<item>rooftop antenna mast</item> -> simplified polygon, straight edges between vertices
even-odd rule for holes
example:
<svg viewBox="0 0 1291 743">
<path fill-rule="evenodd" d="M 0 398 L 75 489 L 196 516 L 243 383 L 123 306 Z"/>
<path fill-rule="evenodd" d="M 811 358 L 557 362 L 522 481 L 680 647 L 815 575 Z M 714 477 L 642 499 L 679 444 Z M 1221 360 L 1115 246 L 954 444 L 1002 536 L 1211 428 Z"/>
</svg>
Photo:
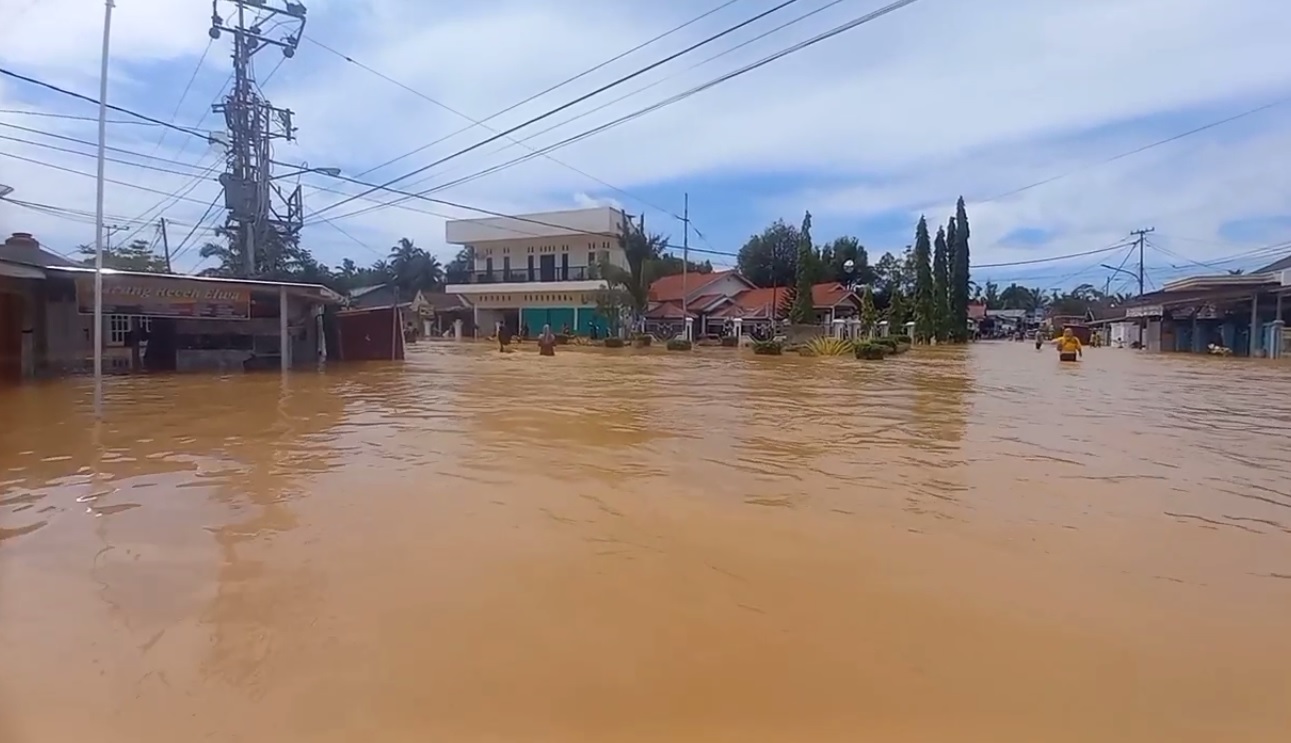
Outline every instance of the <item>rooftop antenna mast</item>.
<svg viewBox="0 0 1291 743">
<path fill-rule="evenodd" d="M 252 278 L 274 263 L 273 252 L 297 241 L 302 224 L 302 202 L 299 184 L 285 192 L 274 181 L 272 170 L 272 141 L 278 139 L 293 141 L 295 132 L 291 111 L 274 107 L 262 97 L 254 75 L 253 56 L 269 47 L 277 47 L 288 60 L 294 56 L 306 23 L 306 6 L 286 0 L 212 0 L 211 38 L 218 41 L 224 32 L 233 35 L 234 85 L 224 100 L 212 107 L 215 113 L 223 114 L 227 126 L 226 171 L 220 176 L 227 212 L 225 232 L 243 261 L 242 274 Z M 231 17 L 226 19 L 219 13 L 221 5 L 233 5 Z"/>
</svg>

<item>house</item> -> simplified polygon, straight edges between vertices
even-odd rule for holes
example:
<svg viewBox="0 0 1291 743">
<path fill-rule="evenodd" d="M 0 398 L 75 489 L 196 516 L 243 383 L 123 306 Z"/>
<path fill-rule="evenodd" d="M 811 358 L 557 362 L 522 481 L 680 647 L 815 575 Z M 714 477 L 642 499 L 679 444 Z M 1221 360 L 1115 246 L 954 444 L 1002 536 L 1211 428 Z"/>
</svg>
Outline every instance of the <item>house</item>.
<svg viewBox="0 0 1291 743">
<path fill-rule="evenodd" d="M 784 287 L 759 288 L 755 286 L 737 271 L 730 270 L 703 274 L 690 274 L 684 278 L 678 275 L 663 277 L 653 283 L 650 289 L 651 304 L 646 316 L 648 330 L 675 331 L 690 317 L 699 336 L 714 333 L 727 322 L 739 318 L 745 327 L 770 326 L 777 316 L 784 317 L 784 305 L 792 296 L 791 290 Z M 844 285 L 836 282 L 823 282 L 812 287 L 814 322 L 827 325 L 837 320 L 859 314 L 860 298 Z M 684 294 L 686 298 L 684 313 L 681 299 Z"/>
<path fill-rule="evenodd" d="M 287 367 L 294 363 L 315 364 L 327 345 L 321 307 L 339 303 L 340 296 L 320 285 L 107 270 L 102 274 L 103 356 L 105 372 L 126 372 L 138 370 L 243 369 L 252 358 L 257 364 Z M 0 381 L 14 382 L 26 378 L 93 370 L 94 342 L 95 271 L 50 253 L 30 233 L 14 233 L 0 248 Z"/>
<path fill-rule="evenodd" d="M 578 334 L 605 333 L 610 323 L 596 311 L 596 294 L 608 286 L 598 275 L 598 266 L 606 263 L 626 269 L 629 263 L 618 239 L 628 222 L 623 211 L 608 206 L 583 209 L 468 220 L 453 220 L 446 222 L 446 242 L 470 249 L 474 264 L 462 275 L 449 275 L 445 293 L 458 297 L 470 308 L 475 335 L 488 335 L 500 324 L 517 333 L 526 328 L 535 335 L 547 324 L 557 333 L 566 328 Z"/>
<path fill-rule="evenodd" d="M 1125 303 L 1123 322 L 1137 323 L 1142 346 L 1150 351 L 1206 353 L 1213 344 L 1240 356 L 1281 357 L 1288 341 L 1284 318 L 1284 298 L 1291 293 L 1291 255 L 1251 273 L 1240 274 L 1198 275 L 1166 283 L 1160 290 L 1139 296 Z"/>
</svg>

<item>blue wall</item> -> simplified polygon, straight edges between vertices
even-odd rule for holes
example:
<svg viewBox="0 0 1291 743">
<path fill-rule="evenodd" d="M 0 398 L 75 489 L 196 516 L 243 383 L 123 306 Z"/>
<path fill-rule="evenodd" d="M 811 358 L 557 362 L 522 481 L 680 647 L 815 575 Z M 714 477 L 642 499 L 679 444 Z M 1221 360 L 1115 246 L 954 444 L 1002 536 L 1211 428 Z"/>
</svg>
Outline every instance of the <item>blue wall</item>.
<svg viewBox="0 0 1291 743">
<path fill-rule="evenodd" d="M 560 333 L 567 326 L 577 334 L 589 335 L 593 326 L 597 328 L 599 335 L 605 337 L 608 327 L 608 322 L 591 307 L 579 307 L 577 313 L 577 326 L 575 326 L 575 309 L 571 307 L 552 307 L 548 308 L 522 308 L 520 311 L 521 325 L 527 325 L 531 335 L 540 334 L 544 325 L 550 325 L 553 332 Z"/>
</svg>

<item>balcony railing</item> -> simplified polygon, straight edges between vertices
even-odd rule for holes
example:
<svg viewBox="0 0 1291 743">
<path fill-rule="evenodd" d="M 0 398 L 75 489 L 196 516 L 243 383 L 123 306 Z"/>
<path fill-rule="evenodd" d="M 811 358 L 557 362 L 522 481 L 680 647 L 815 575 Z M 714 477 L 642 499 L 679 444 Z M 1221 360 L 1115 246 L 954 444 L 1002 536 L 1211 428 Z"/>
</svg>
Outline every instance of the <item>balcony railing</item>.
<svg viewBox="0 0 1291 743">
<path fill-rule="evenodd" d="M 536 267 L 531 271 L 527 269 L 504 271 L 500 270 L 465 272 L 449 272 L 446 277 L 446 284 L 489 284 L 512 283 L 538 283 L 593 280 L 600 278 L 596 267 L 579 266 L 545 271 Z"/>
</svg>

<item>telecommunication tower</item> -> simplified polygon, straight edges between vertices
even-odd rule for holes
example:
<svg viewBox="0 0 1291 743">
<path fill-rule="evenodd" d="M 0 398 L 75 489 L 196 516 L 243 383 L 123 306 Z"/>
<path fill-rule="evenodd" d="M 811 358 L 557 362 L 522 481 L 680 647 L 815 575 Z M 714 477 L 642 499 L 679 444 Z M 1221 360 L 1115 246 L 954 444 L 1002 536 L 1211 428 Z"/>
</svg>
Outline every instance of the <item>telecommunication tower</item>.
<svg viewBox="0 0 1291 743">
<path fill-rule="evenodd" d="M 298 239 L 302 223 L 302 199 L 299 185 L 286 192 L 275 182 L 272 172 L 272 142 L 277 139 L 293 141 L 295 132 L 291 111 L 274 107 L 262 97 L 255 79 L 253 56 L 269 47 L 277 47 L 286 59 L 294 56 L 305 26 L 306 9 L 303 4 L 281 0 L 212 0 L 211 38 L 217 40 L 226 32 L 233 36 L 234 85 L 223 101 L 213 106 L 213 111 L 224 116 L 228 133 L 226 170 L 220 177 L 227 213 L 225 228 L 244 261 L 244 272 L 248 278 L 260 273 L 256 250 L 275 250 Z M 229 19 L 220 16 L 220 4 L 235 6 Z"/>
</svg>

